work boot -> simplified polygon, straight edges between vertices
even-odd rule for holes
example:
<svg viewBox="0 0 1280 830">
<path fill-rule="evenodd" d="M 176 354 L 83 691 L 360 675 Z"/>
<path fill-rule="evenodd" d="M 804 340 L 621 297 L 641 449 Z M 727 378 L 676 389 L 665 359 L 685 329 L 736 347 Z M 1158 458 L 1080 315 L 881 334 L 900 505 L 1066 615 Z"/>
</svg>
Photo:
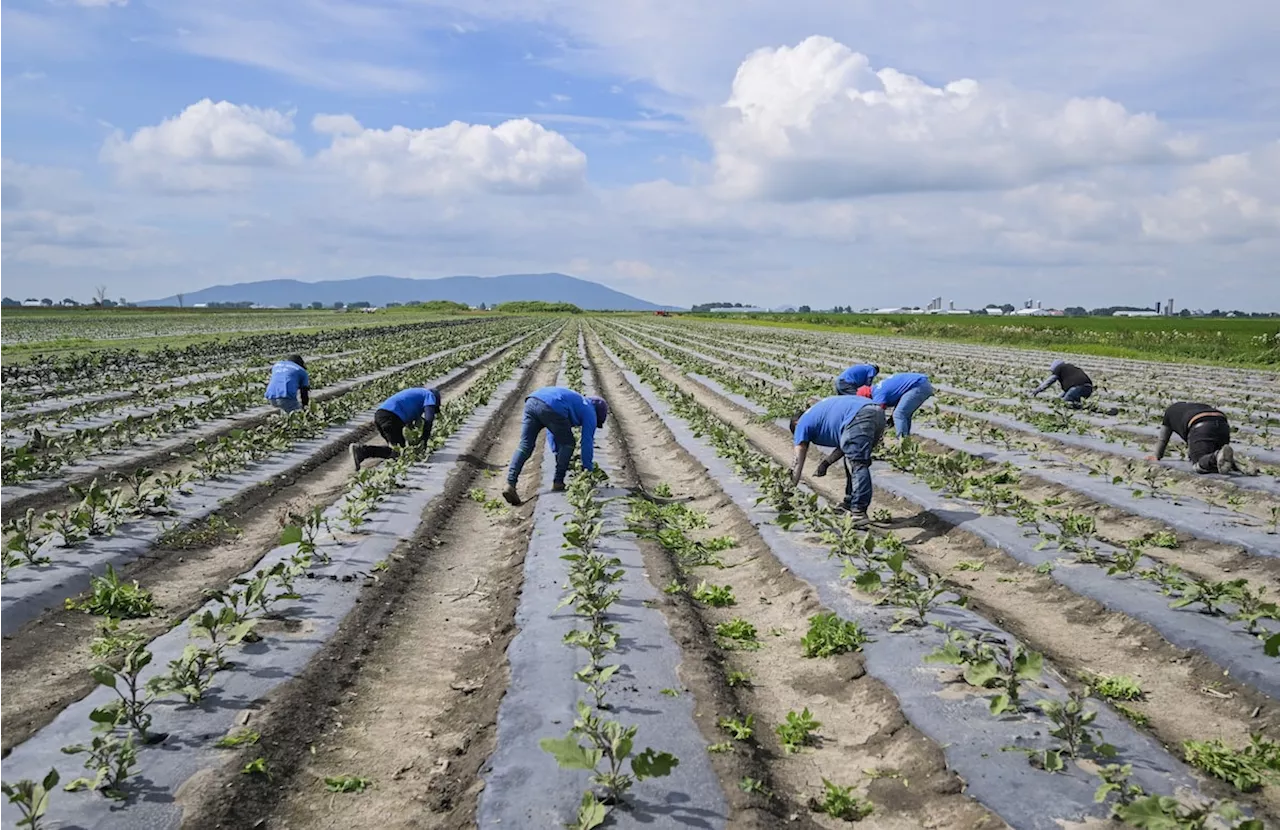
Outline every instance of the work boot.
<svg viewBox="0 0 1280 830">
<path fill-rule="evenodd" d="M 815 473 L 815 477 L 824 477 L 829 469 L 829 464 L 824 460 L 818 464 Z"/>
<path fill-rule="evenodd" d="M 1220 448 L 1216 455 L 1216 461 L 1218 472 L 1224 474 L 1241 472 L 1235 461 L 1233 448 L 1228 444 Z"/>
<path fill-rule="evenodd" d="M 1193 472 L 1200 474 L 1210 474 L 1219 472 L 1217 465 L 1217 453 L 1209 453 L 1200 457 L 1193 465 Z"/>
<path fill-rule="evenodd" d="M 352 459 L 355 470 L 359 471 L 362 463 L 367 457 L 363 446 L 355 444 L 350 444 L 349 449 L 350 455 Z"/>
<path fill-rule="evenodd" d="M 561 492 L 565 491 L 566 487 L 565 482 L 561 481 L 554 481 L 551 489 L 554 492 Z"/>
<path fill-rule="evenodd" d="M 507 503 L 513 506 L 519 506 L 521 503 L 516 487 L 515 483 L 509 483 L 503 491 L 502 496 Z"/>
<path fill-rule="evenodd" d="M 865 529 L 869 527 L 871 523 L 866 509 L 861 508 L 851 507 L 848 511 L 853 520 L 854 527 L 858 529 Z"/>
</svg>

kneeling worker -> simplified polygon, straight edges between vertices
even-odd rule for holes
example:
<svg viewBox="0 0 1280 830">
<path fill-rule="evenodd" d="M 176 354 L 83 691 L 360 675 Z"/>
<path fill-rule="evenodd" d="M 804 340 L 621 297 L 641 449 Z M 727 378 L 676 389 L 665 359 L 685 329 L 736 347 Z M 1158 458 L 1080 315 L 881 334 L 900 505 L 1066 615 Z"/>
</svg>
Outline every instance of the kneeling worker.
<svg viewBox="0 0 1280 830">
<path fill-rule="evenodd" d="M 1149 460 L 1158 460 L 1164 457 L 1170 437 L 1174 432 L 1187 443 L 1189 459 L 1196 473 L 1237 473 L 1242 472 L 1234 459 L 1234 453 L 1230 443 L 1230 427 L 1226 415 L 1204 403 L 1180 402 L 1171 405 L 1166 409 L 1155 453 Z"/>
<path fill-rule="evenodd" d="M 382 403 L 374 415 L 374 423 L 379 433 L 386 442 L 387 446 L 351 444 L 350 453 L 355 467 L 358 471 L 363 461 L 369 458 L 393 458 L 399 448 L 406 446 L 404 429 L 419 420 L 423 421 L 420 445 L 425 448 L 431 435 L 434 420 L 440 409 L 441 399 L 437 389 L 415 387 L 396 393 Z"/>
<path fill-rule="evenodd" d="M 879 371 L 878 365 L 872 364 L 857 364 L 848 368 L 835 379 L 834 384 L 836 395 L 857 395 L 859 389 L 869 384 Z"/>
<path fill-rule="evenodd" d="M 872 482 L 870 470 L 873 448 L 881 440 L 885 427 L 884 411 L 869 399 L 859 396 L 837 396 L 821 399 L 802 414 L 793 418 L 790 425 L 795 445 L 791 474 L 792 482 L 798 484 L 802 475 L 804 461 L 810 444 L 839 448 L 845 460 L 846 490 L 842 508 L 850 512 L 860 527 L 870 524 L 867 513 L 872 497 Z"/>
<path fill-rule="evenodd" d="M 1063 391 L 1061 398 L 1071 408 L 1081 408 L 1081 401 L 1092 396 L 1094 387 L 1090 376 L 1077 366 L 1058 359 L 1050 363 L 1050 375 L 1035 389 L 1030 393 L 1033 398 L 1057 382 Z"/>
<path fill-rule="evenodd" d="M 550 449 L 557 456 L 553 487 L 554 492 L 564 490 L 574 442 L 573 428 L 580 428 L 580 453 L 583 470 L 593 470 L 593 440 L 596 429 L 604 426 L 608 413 L 607 403 L 601 398 L 593 396 L 588 397 L 568 388 L 551 386 L 537 390 L 526 398 L 520 442 L 511 460 L 503 497 L 511 505 L 518 506 L 521 502 L 517 492 L 517 483 L 522 469 L 534 450 L 538 436 L 544 428 L 548 431 Z"/>
<path fill-rule="evenodd" d="M 275 363 L 272 368 L 270 377 L 264 396 L 271 404 L 284 413 L 296 411 L 309 405 L 309 376 L 302 357 L 295 354 Z"/>
</svg>

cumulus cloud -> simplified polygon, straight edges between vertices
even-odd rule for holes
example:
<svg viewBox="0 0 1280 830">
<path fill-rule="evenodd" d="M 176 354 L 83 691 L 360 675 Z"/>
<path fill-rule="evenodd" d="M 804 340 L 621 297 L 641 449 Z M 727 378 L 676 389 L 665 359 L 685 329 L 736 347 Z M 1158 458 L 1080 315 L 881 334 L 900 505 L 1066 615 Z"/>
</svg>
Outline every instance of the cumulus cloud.
<svg viewBox="0 0 1280 830">
<path fill-rule="evenodd" d="M 783 200 L 844 197 L 879 193 L 1010 188 L 1066 171 L 1110 165 L 1182 161 L 1195 156 L 1196 142 L 1176 134 L 1151 114 L 1131 114 L 1120 104 L 1105 98 L 1054 100 L 1008 87 L 996 87 L 963 78 L 937 87 L 892 68 L 873 70 L 867 57 L 830 38 L 814 36 L 793 47 L 761 49 L 748 56 L 737 71 L 729 100 L 706 121 L 714 152 L 715 184 L 723 195 Z"/>
<path fill-rule="evenodd" d="M 300 163 L 304 156 L 296 144 L 284 136 L 293 131 L 292 114 L 222 101 L 215 103 L 207 98 L 189 106 L 179 115 L 166 119 L 158 125 L 140 128 L 128 138 L 118 129 L 108 138 L 101 151 L 101 159 L 116 166 L 125 179 L 169 190 L 190 191 L 231 189 L 247 183 L 249 169 L 288 166 Z"/>
<path fill-rule="evenodd" d="M 332 135 L 331 145 L 319 155 L 320 162 L 360 182 L 371 194 L 413 197 L 468 192 L 523 194 L 566 192 L 583 186 L 587 156 L 563 136 L 525 118 L 513 119 L 493 127 L 455 121 L 443 127 L 418 129 L 396 126 L 386 130 L 362 128 L 352 117 L 322 115 L 313 120 L 315 130 Z"/>
<path fill-rule="evenodd" d="M 1262 237 L 1280 238 L 1280 140 L 1250 152 L 1220 156 L 1189 169 L 1182 185 L 1165 194 L 1157 195 L 1140 200 L 1143 233 L 1156 241 L 1234 243 Z"/>
</svg>

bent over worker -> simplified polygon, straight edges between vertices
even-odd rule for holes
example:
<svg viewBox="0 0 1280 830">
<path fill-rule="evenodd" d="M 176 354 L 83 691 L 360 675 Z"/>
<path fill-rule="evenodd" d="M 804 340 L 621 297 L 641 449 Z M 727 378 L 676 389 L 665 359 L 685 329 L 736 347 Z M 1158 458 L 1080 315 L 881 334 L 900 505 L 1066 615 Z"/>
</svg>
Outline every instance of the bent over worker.
<svg viewBox="0 0 1280 830">
<path fill-rule="evenodd" d="M 1050 363 L 1050 374 L 1031 394 L 1033 398 L 1047 389 L 1056 382 L 1060 384 L 1062 391 L 1061 399 L 1071 408 L 1081 408 L 1081 401 L 1092 396 L 1094 389 L 1092 381 L 1088 374 L 1078 367 L 1059 359 Z"/>
<path fill-rule="evenodd" d="M 871 383 L 872 379 L 880 372 L 877 364 L 854 364 L 836 377 L 834 383 L 836 395 L 857 395 L 859 389 Z"/>
<path fill-rule="evenodd" d="M 571 459 L 574 442 L 573 428 L 580 428 L 580 452 L 582 468 L 587 471 L 594 469 L 593 440 L 596 429 L 603 428 L 608 415 L 608 405 L 602 398 L 583 395 L 568 388 L 552 386 L 539 389 L 526 398 L 520 442 L 511 460 L 503 497 L 510 504 L 518 506 L 521 502 L 516 488 L 522 468 L 535 449 L 538 436 L 543 429 L 547 429 L 549 447 L 556 457 L 556 466 L 553 481 L 553 491 L 565 490 L 565 480 Z"/>
<path fill-rule="evenodd" d="M 310 380 L 302 356 L 294 354 L 272 365 L 270 378 L 264 396 L 271 404 L 284 413 L 296 411 L 309 405 Z"/>
<path fill-rule="evenodd" d="M 1235 461 L 1233 449 L 1230 445 L 1230 426 L 1226 416 L 1218 410 L 1203 403 L 1191 402 L 1176 402 L 1166 409 L 1153 459 L 1158 460 L 1164 457 L 1171 435 L 1175 433 L 1186 442 L 1189 459 L 1196 473 L 1220 473 L 1225 474 L 1242 472 Z"/>
<path fill-rule="evenodd" d="M 870 399 L 882 409 L 888 407 L 893 409 L 892 422 L 898 437 L 905 437 L 911 434 L 912 417 L 915 411 L 936 393 L 927 376 L 921 373 L 905 372 L 888 376 L 870 391 Z"/>
<path fill-rule="evenodd" d="M 873 494 L 870 469 L 873 449 L 883 436 L 885 425 L 884 411 L 862 396 L 835 396 L 821 399 L 802 414 L 792 418 L 790 426 L 794 439 L 794 455 L 791 471 L 792 483 L 799 483 L 802 474 L 804 461 L 810 444 L 839 448 L 844 457 L 846 477 L 845 497 L 841 506 L 851 514 L 859 528 L 870 524 L 867 513 Z"/>
<path fill-rule="evenodd" d="M 384 401 L 374 415 L 374 425 L 388 446 L 351 444 L 350 451 L 355 468 L 359 470 L 363 461 L 369 458 L 391 458 L 407 444 L 404 434 L 404 429 L 420 419 L 423 425 L 419 446 L 425 447 L 429 440 L 435 419 L 440 409 L 441 399 L 437 388 L 414 387 L 400 391 Z"/>
</svg>

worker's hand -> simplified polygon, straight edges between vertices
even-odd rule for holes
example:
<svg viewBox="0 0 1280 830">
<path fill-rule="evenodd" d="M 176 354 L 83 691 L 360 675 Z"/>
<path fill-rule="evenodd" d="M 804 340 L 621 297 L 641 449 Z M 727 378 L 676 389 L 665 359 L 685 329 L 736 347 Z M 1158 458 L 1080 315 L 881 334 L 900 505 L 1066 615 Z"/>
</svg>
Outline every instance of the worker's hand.
<svg viewBox="0 0 1280 830">
<path fill-rule="evenodd" d="M 825 460 L 819 463 L 814 473 L 815 477 L 824 477 L 829 469 L 828 463 Z"/>
<path fill-rule="evenodd" d="M 1145 458 L 1146 461 L 1151 462 L 1157 462 L 1160 460 L 1154 455 L 1147 455 Z"/>
</svg>

